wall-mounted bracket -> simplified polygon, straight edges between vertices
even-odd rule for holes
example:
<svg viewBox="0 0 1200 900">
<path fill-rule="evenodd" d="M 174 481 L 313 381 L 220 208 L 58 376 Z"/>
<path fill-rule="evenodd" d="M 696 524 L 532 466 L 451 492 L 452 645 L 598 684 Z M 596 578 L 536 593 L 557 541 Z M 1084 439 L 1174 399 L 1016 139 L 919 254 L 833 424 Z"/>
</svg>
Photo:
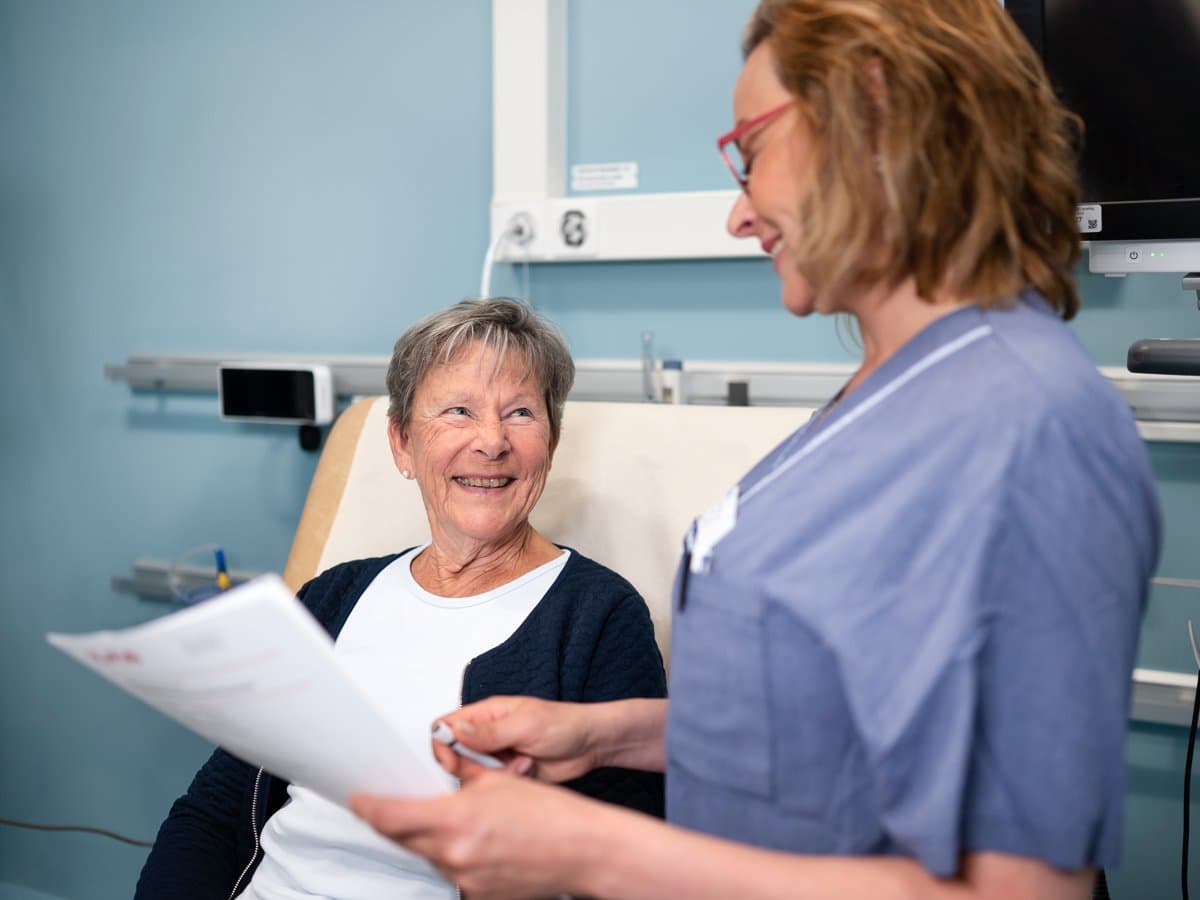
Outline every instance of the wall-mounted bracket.
<svg viewBox="0 0 1200 900">
<path fill-rule="evenodd" d="M 139 558 L 134 561 L 132 574 L 112 576 L 111 587 L 114 592 L 128 594 L 150 599 L 176 600 L 176 589 L 183 592 L 213 584 L 215 574 L 213 565 L 204 566 L 190 563 L 176 564 L 172 562 L 145 558 Z M 235 586 L 252 579 L 263 573 L 233 569 L 228 572 L 231 584 Z"/>
<path fill-rule="evenodd" d="M 1197 309 L 1200 310 L 1200 272 L 1193 272 L 1183 275 L 1181 287 L 1185 291 L 1195 291 L 1197 299 Z"/>
</svg>

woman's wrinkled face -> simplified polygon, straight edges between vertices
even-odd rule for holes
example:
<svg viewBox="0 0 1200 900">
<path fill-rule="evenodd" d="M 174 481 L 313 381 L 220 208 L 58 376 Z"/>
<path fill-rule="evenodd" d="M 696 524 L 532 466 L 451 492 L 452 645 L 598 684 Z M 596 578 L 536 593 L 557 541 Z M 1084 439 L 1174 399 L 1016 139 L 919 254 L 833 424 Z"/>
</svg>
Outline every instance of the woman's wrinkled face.
<svg viewBox="0 0 1200 900">
<path fill-rule="evenodd" d="M 736 237 L 757 238 L 765 252 L 770 255 L 781 284 L 781 298 L 785 309 L 804 317 L 815 310 L 812 288 L 797 267 L 793 251 L 802 232 L 799 217 L 799 207 L 810 159 L 810 144 L 803 125 L 793 109 L 747 133 L 738 143 L 749 174 L 746 190 L 739 196 L 727 220 L 727 229 Z M 775 72 L 772 50 L 763 42 L 747 58 L 735 87 L 734 98 L 735 124 L 748 121 L 791 99 Z"/>
<path fill-rule="evenodd" d="M 497 364 L 495 351 L 477 342 L 465 346 L 450 363 L 433 367 L 415 391 L 410 421 L 401 430 L 389 423 L 389 437 L 396 467 L 414 473 L 428 515 L 434 545 L 476 550 L 502 544 L 522 531 L 543 490 L 552 459 L 551 432 L 543 394 L 519 354 L 510 353 Z"/>
</svg>

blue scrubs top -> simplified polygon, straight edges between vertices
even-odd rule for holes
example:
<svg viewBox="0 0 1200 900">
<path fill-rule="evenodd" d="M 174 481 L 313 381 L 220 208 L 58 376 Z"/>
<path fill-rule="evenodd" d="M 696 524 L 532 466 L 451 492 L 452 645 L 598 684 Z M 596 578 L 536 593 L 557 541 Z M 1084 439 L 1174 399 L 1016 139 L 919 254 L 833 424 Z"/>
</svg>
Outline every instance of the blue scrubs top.
<svg viewBox="0 0 1200 900">
<path fill-rule="evenodd" d="M 799 429 L 739 483 L 735 523 L 703 562 L 676 578 L 667 745 L 667 816 L 675 824 L 750 844 L 798 853 L 911 856 L 936 876 L 954 875 L 964 851 L 991 850 L 1032 857 L 1065 869 L 1115 864 L 1119 859 L 1125 779 L 1124 740 L 1139 624 L 1160 544 L 1160 516 L 1147 455 L 1127 406 L 1040 297 L 1026 293 L 1008 310 L 961 309 L 930 324 L 840 403 Z"/>
</svg>

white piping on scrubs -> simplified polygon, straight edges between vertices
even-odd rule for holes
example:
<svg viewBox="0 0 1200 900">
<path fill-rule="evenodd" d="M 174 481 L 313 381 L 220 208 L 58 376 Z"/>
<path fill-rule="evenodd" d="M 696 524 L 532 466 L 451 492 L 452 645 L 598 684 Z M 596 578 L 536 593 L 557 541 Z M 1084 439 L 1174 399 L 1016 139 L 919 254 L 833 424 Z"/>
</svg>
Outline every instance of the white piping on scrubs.
<svg viewBox="0 0 1200 900">
<path fill-rule="evenodd" d="M 881 403 L 906 384 L 931 367 L 980 339 L 991 334 L 993 330 L 991 325 L 981 325 L 927 354 L 841 419 L 826 428 L 792 455 L 781 461 L 777 466 L 742 495 L 740 503 L 744 504 L 802 459 L 831 439 L 863 415 Z"/>
</svg>

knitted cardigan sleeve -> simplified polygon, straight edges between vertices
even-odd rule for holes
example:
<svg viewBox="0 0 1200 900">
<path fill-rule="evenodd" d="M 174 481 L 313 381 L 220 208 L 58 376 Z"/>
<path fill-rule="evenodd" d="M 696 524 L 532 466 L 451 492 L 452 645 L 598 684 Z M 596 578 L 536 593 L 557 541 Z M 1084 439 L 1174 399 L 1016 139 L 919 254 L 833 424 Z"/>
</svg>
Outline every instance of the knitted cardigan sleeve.
<svg viewBox="0 0 1200 900">
<path fill-rule="evenodd" d="M 606 618 L 595 646 L 583 690 L 582 702 L 598 702 L 634 698 L 664 698 L 666 694 L 666 678 L 661 654 L 654 638 L 653 627 L 646 604 L 640 595 L 635 592 L 623 598 Z M 595 770 L 570 782 L 568 786 L 589 796 L 659 817 L 664 815 L 664 779 L 663 774 L 610 767 Z"/>
<path fill-rule="evenodd" d="M 244 866 L 251 856 L 253 837 L 243 825 L 243 812 L 250 803 L 257 769 L 218 748 L 197 774 L 185 794 L 175 801 L 161 827 L 137 883 L 135 900 L 157 900 L 168 897 L 183 900 L 226 900 L 239 874 L 238 865 Z"/>
</svg>

